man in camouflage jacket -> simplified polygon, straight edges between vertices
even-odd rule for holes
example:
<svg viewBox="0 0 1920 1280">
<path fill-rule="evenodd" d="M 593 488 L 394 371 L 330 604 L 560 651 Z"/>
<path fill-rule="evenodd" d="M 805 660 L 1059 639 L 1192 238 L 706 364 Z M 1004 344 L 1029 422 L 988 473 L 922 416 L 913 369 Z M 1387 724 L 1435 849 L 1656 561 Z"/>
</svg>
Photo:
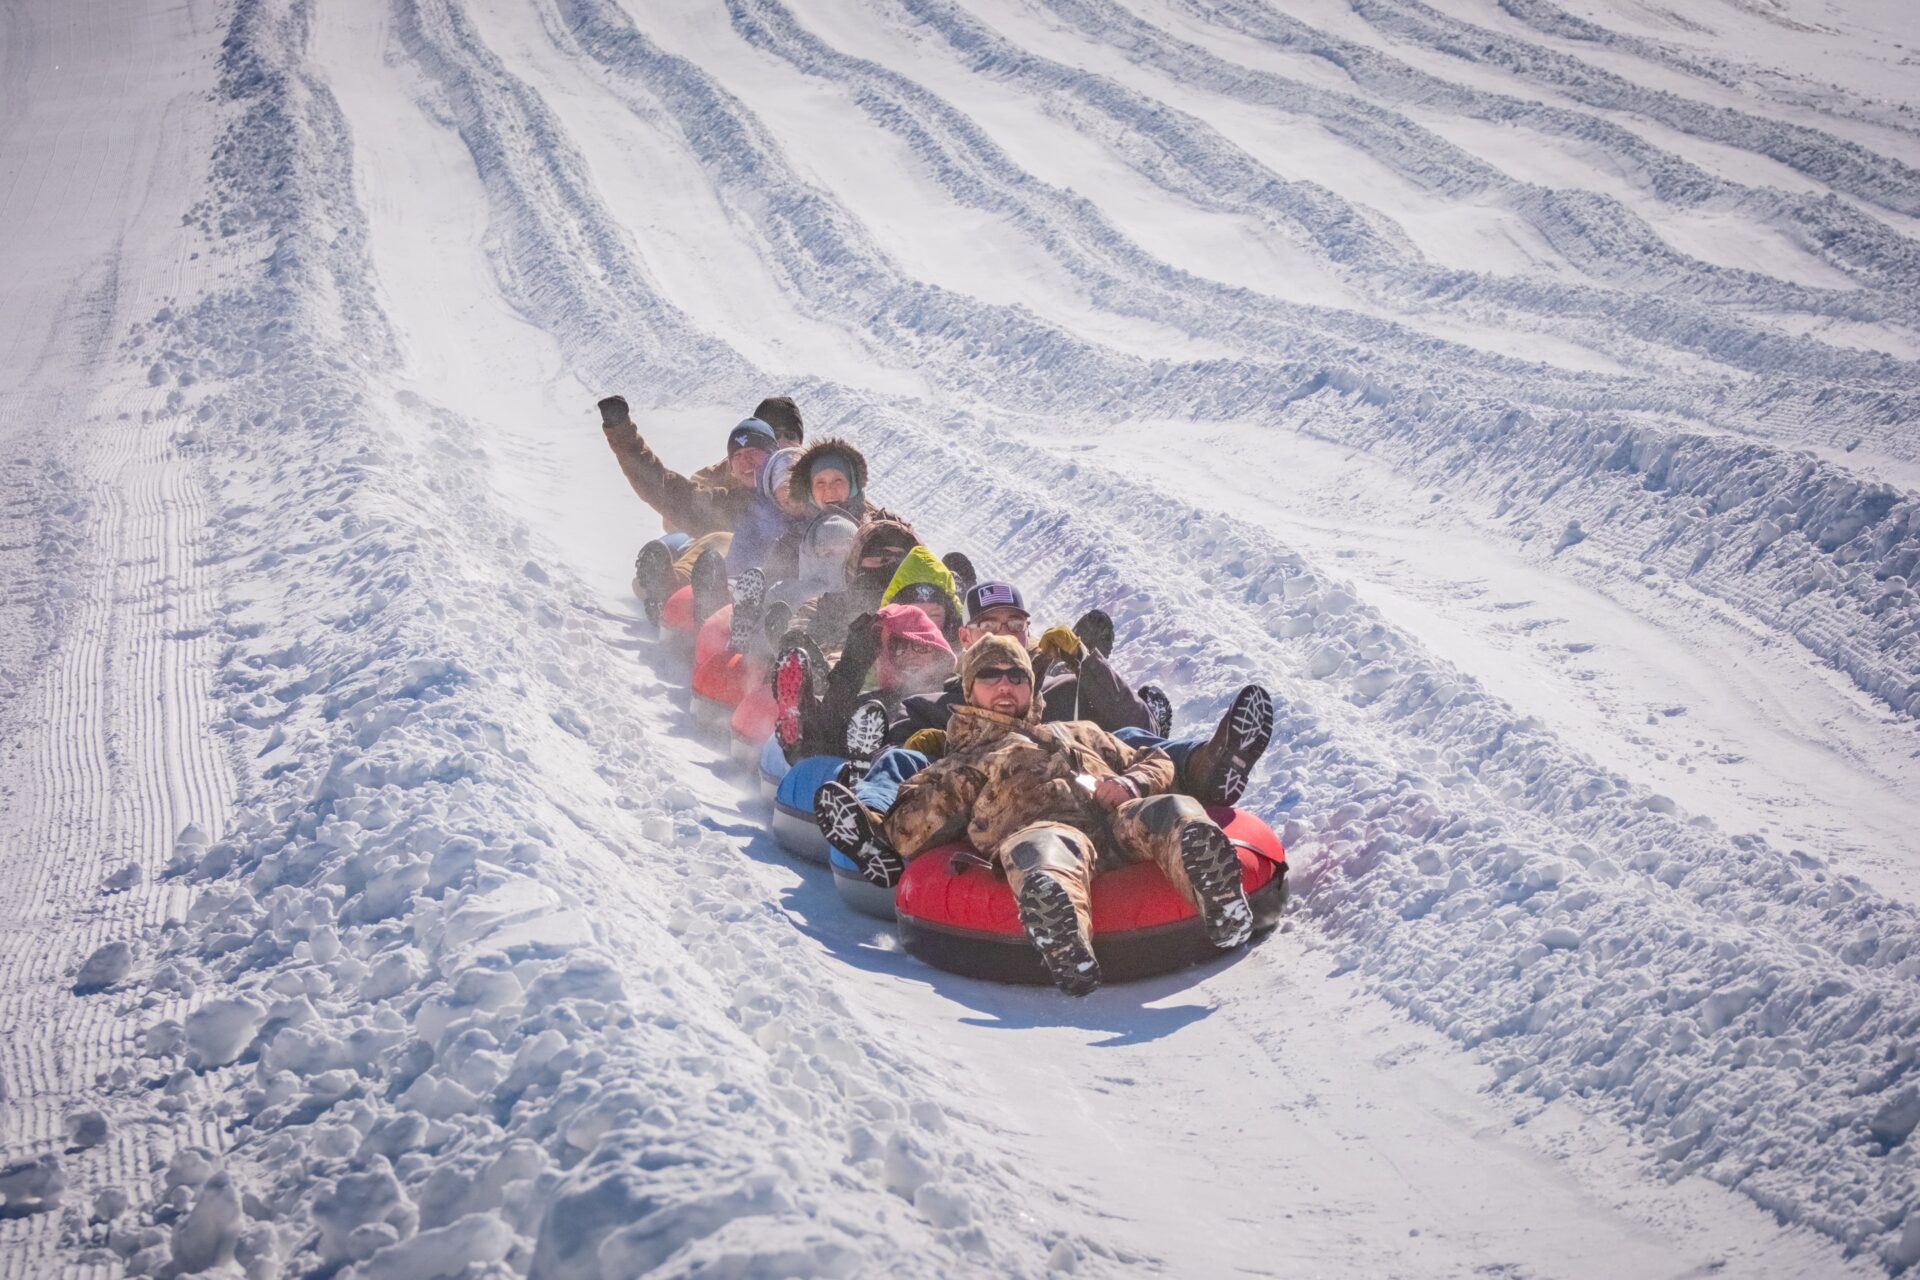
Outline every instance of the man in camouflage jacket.
<svg viewBox="0 0 1920 1280">
<path fill-rule="evenodd" d="M 1216 946 L 1236 947 L 1250 935 L 1252 921 L 1232 843 L 1192 797 L 1171 793 L 1175 766 L 1159 747 L 1132 747 L 1089 722 L 1041 723 L 1028 651 L 1011 637 L 989 634 L 975 641 L 963 654 L 961 676 L 966 703 L 952 712 L 945 756 L 902 784 L 897 802 L 877 825 L 848 790 L 830 783 L 815 801 L 823 813 L 835 808 L 874 837 L 855 845 L 864 872 L 875 878 L 894 879 L 903 860 L 962 837 L 1005 872 L 1024 923 L 1057 986 L 1072 994 L 1086 994 L 1101 980 L 1091 935 L 1090 888 L 1100 867 L 1151 860 L 1194 906 Z"/>
</svg>

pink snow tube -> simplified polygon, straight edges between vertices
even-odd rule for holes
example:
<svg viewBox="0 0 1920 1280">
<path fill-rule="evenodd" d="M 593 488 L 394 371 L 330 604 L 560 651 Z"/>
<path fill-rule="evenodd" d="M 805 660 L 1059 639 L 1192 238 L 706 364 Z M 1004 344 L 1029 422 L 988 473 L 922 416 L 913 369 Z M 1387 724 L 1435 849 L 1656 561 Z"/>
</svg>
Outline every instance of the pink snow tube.
<svg viewBox="0 0 1920 1280">
<path fill-rule="evenodd" d="M 893 895 L 899 935 L 907 952 L 936 967 L 989 980 L 1042 984 L 1050 980 L 1022 925 L 1007 881 L 980 863 L 969 845 L 953 844 L 926 851 L 910 862 Z M 1136 864 L 1099 875 L 1091 894 L 1095 949 L 1105 979 L 1123 981 L 1163 973 L 1220 955 L 1207 940 L 1194 910 L 1154 865 Z M 1276 923 L 1286 898 L 1286 859 L 1280 838 L 1258 817 L 1230 807 L 1208 810 L 1238 847 L 1242 877 L 1259 933 Z"/>
</svg>

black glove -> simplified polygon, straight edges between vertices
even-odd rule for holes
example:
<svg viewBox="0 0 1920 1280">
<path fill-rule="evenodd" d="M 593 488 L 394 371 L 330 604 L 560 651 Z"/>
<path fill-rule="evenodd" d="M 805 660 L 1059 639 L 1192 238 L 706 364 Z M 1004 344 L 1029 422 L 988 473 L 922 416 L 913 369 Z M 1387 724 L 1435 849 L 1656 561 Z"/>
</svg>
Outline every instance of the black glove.
<svg viewBox="0 0 1920 1280">
<path fill-rule="evenodd" d="M 604 429 L 621 425 L 630 419 L 629 406 L 623 397 L 616 395 L 602 399 L 598 403 Z"/>
<path fill-rule="evenodd" d="M 849 624 L 837 668 L 865 675 L 877 659 L 879 648 L 879 625 L 877 617 L 871 613 L 862 613 Z"/>
</svg>

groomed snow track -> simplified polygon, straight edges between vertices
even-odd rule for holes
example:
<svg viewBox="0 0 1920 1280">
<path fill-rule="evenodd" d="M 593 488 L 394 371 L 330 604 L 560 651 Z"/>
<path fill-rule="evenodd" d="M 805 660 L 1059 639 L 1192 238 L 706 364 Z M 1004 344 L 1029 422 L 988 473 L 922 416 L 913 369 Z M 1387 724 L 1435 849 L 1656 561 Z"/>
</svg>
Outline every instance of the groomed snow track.
<svg viewBox="0 0 1920 1280">
<path fill-rule="evenodd" d="M 1920 130 L 1869 36 L 1729 8 L 1706 33 L 1612 6 L 1581 16 L 1541 0 L 1319 0 L 1281 11 L 1244 0 L 881 0 L 815 9 L 757 0 L 662 8 L 613 0 L 238 0 L 137 17 L 85 0 L 1 12 L 0 209 L 22 265 L 0 284 L 6 501 L 0 512 L 0 893 L 0 1274 L 458 1276 L 1114 1274 L 1889 1274 L 1920 1263 L 1920 850 L 1920 437 Z M 1206 723 L 1249 678 L 1277 693 L 1277 740 L 1247 802 L 1285 835 L 1298 903 L 1284 927 L 1242 960 L 1073 1002 L 930 974 L 772 849 L 761 808 L 690 734 L 670 668 L 624 597 L 623 573 L 648 529 L 593 430 L 592 399 L 616 389 L 676 462 L 703 464 L 724 425 L 773 390 L 870 452 L 877 496 L 1060 616 L 1107 607 L 1127 673 L 1171 690 L 1183 725 Z"/>
</svg>

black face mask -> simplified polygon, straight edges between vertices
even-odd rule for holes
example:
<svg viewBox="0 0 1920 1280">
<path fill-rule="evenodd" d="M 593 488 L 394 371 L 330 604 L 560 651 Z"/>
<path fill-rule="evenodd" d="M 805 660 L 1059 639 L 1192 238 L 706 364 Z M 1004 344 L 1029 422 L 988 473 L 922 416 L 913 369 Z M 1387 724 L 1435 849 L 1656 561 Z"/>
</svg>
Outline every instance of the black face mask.
<svg viewBox="0 0 1920 1280">
<path fill-rule="evenodd" d="M 870 568 L 863 565 L 856 568 L 851 581 L 857 588 L 877 594 L 884 592 L 906 557 L 906 549 L 902 549 L 898 555 L 892 555 L 892 548 L 882 548 L 890 557 L 884 564 Z"/>
</svg>

